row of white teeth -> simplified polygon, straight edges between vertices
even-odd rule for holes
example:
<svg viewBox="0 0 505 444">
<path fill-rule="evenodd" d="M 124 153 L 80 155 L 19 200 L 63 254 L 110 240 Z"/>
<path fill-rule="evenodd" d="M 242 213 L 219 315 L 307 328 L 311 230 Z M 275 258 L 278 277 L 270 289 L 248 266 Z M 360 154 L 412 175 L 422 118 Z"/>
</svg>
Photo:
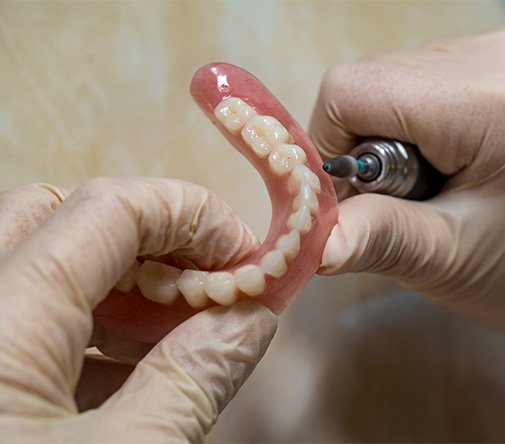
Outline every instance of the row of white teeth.
<svg viewBox="0 0 505 444">
<path fill-rule="evenodd" d="M 287 178 L 288 193 L 293 197 L 293 212 L 287 222 L 288 231 L 277 241 L 274 249 L 265 254 L 258 265 L 245 265 L 232 272 L 210 272 L 195 270 L 181 270 L 156 261 L 135 262 L 126 273 L 115 288 L 124 293 L 128 293 L 137 285 L 145 298 L 164 304 L 171 304 L 182 294 L 190 306 L 199 309 L 209 306 L 212 301 L 222 305 L 230 305 L 238 300 L 240 292 L 250 297 L 259 296 L 265 291 L 266 276 L 277 279 L 285 275 L 288 270 L 288 264 L 299 254 L 301 237 L 311 229 L 312 219 L 319 211 L 319 204 L 317 196 L 321 189 L 319 178 L 306 165 L 306 154 L 300 146 L 293 144 L 293 140 L 285 127 L 273 117 L 258 115 L 254 109 L 238 98 L 230 97 L 222 101 L 215 109 L 215 115 L 222 125 L 235 136 L 241 135 L 242 139 L 258 157 L 268 159 L 268 164 L 273 174 Z"/>
</svg>

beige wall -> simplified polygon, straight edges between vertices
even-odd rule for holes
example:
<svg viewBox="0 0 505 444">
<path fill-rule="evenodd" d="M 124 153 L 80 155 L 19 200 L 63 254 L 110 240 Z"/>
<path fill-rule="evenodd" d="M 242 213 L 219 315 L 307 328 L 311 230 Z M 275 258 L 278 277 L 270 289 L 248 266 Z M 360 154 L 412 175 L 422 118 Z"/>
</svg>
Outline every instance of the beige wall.
<svg viewBox="0 0 505 444">
<path fill-rule="evenodd" d="M 4 2 L 0 3 L 0 153 L 2 161 L 1 189 L 41 179 L 63 185 L 75 185 L 95 175 L 152 175 L 177 177 L 210 186 L 226 199 L 260 232 L 266 231 L 269 216 L 258 218 L 257 208 L 265 206 L 266 194 L 257 174 L 227 145 L 192 102 L 187 90 L 192 75 L 197 68 L 209 61 L 222 60 L 241 65 L 262 79 L 303 125 L 307 124 L 322 74 L 331 63 L 353 59 L 382 49 L 416 44 L 438 37 L 493 28 L 503 23 L 505 9 L 493 2 L 263 2 L 257 1 L 213 2 L 141 2 Z M 247 202 L 242 198 L 245 191 L 249 194 Z"/>
<path fill-rule="evenodd" d="M 0 190 L 36 180 L 70 186 L 97 175 L 152 175 L 181 178 L 209 186 L 225 198 L 261 235 L 267 231 L 270 213 L 267 195 L 257 173 L 232 150 L 191 101 L 187 86 L 195 69 L 210 61 L 221 60 L 241 65 L 259 76 L 306 127 L 321 77 L 331 63 L 351 60 L 379 50 L 418 44 L 437 38 L 497 28 L 505 24 L 505 6 L 497 2 L 476 1 L 460 2 L 330 2 L 248 1 L 221 2 L 0 2 Z M 458 439 L 469 420 L 448 406 L 465 392 L 465 383 L 448 386 L 443 382 L 459 380 L 462 359 L 473 359 L 472 350 L 489 350 L 481 366 L 467 376 L 469 385 L 488 377 L 492 354 L 502 345 L 501 339 L 457 320 L 415 298 L 378 297 L 369 302 L 368 297 L 392 286 L 388 281 L 369 277 L 346 276 L 338 279 L 316 279 L 282 319 L 280 333 L 259 370 L 224 416 L 212 438 L 217 441 L 371 440 Z M 483 440 L 482 430 L 502 430 L 493 423 L 480 427 L 490 412 L 477 408 L 474 439 Z M 357 338 L 367 338 L 372 342 L 382 336 L 386 368 L 373 345 L 359 342 Z M 408 388 L 399 401 L 391 394 L 401 378 Z M 429 372 L 410 370 L 419 359 L 419 368 L 430 362 Z M 429 345 L 417 354 L 412 352 L 420 340 Z M 379 381 L 365 391 L 363 381 Z M 433 407 L 435 420 L 422 415 Z M 505 390 L 498 377 L 496 390 Z M 380 323 L 390 319 L 389 330 Z M 468 340 L 477 346 L 464 348 Z M 393 307 L 404 307 L 399 315 Z M 413 374 L 419 382 L 411 386 Z M 446 357 L 450 347 L 452 359 Z"/>
</svg>

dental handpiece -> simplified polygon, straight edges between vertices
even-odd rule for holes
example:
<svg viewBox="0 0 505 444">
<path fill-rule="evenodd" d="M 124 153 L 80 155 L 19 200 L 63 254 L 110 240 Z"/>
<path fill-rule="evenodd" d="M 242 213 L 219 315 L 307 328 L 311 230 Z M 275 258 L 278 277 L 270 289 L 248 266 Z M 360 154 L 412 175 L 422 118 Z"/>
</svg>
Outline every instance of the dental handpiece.
<svg viewBox="0 0 505 444">
<path fill-rule="evenodd" d="M 425 200 L 431 198 L 439 192 L 448 178 L 434 168 L 421 154 L 419 150 L 415 145 L 388 139 L 371 138 L 364 141 L 351 150 L 349 154 L 335 157 L 329 160 L 323 164 L 323 170 L 334 177 L 347 179 L 353 187 L 362 193 L 381 193 L 413 200 Z"/>
</svg>

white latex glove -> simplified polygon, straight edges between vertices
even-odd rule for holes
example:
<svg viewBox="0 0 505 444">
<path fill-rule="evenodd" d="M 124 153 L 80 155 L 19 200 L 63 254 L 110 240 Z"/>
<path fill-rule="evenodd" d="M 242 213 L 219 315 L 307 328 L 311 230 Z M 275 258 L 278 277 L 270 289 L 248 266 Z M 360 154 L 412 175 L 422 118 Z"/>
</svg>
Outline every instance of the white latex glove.
<svg viewBox="0 0 505 444">
<path fill-rule="evenodd" d="M 252 371 L 264 353 L 276 329 L 276 317 L 265 307 L 251 302 L 209 309 L 199 313 L 168 334 L 135 366 L 105 357 L 85 357 L 84 353 L 93 329 L 91 311 L 106 295 L 138 254 L 165 254 L 183 244 L 187 255 L 196 262 L 207 250 L 220 262 L 235 262 L 257 248 L 257 241 L 239 219 L 221 200 L 202 187 L 174 180 L 154 179 L 97 179 L 79 188 L 60 206 L 65 192 L 49 186 L 32 186 L 0 194 L 0 242 L 13 251 L 3 249 L 0 264 L 0 422 L 0 442 L 65 442 L 200 442 L 223 409 Z M 133 363 L 149 350 L 122 343 L 121 352 Z M 196 232 L 191 236 L 188 229 L 194 220 L 198 213 Z M 215 224 L 225 221 L 228 229 L 216 232 Z M 102 404 L 97 408 L 78 414 L 78 405 L 84 409 Z M 78 404 L 74 396 L 82 368 L 83 372 L 77 391 Z M 101 342 L 112 339 L 101 334 Z"/>
<path fill-rule="evenodd" d="M 324 78 L 311 123 L 311 136 L 325 158 L 348 152 L 362 136 L 379 136 L 416 144 L 429 162 L 451 178 L 441 194 L 426 202 L 414 202 L 386 196 L 367 194 L 350 197 L 353 193 L 346 187 L 341 190 L 340 220 L 334 228 L 325 248 L 320 273 L 328 275 L 352 271 L 372 271 L 392 276 L 405 286 L 431 297 L 456 312 L 495 328 L 505 330 L 505 30 L 500 32 L 429 45 L 422 48 L 396 51 L 367 58 L 357 62 L 333 66 Z"/>
</svg>

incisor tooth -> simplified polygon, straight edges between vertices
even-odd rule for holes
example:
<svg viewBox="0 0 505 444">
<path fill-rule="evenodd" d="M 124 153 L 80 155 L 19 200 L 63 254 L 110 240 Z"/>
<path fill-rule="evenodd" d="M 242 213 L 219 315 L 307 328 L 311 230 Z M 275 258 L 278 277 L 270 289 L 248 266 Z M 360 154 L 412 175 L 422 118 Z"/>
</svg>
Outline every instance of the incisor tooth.
<svg viewBox="0 0 505 444">
<path fill-rule="evenodd" d="M 230 272 L 213 272 L 206 276 L 204 283 L 205 293 L 213 300 L 219 304 L 224 305 L 229 305 L 233 303 L 237 300 L 237 295 L 234 277 Z"/>
<path fill-rule="evenodd" d="M 282 252 L 286 260 L 291 260 L 295 258 L 298 254 L 300 249 L 300 233 L 296 230 L 292 230 L 287 234 L 283 235 L 276 243 L 276 248 Z"/>
<path fill-rule="evenodd" d="M 311 220 L 311 216 L 309 208 L 306 206 L 302 206 L 299 210 L 292 214 L 289 219 L 287 224 L 289 228 L 295 229 L 302 233 L 306 233 L 310 230 L 312 221 Z"/>
<path fill-rule="evenodd" d="M 265 288 L 265 278 L 263 270 L 259 266 L 253 265 L 246 265 L 239 268 L 235 273 L 235 282 L 238 288 L 243 292 L 249 296 L 257 296 L 263 293 Z"/>
<path fill-rule="evenodd" d="M 197 309 L 204 308 L 209 305 L 210 300 L 205 292 L 204 285 L 204 279 L 210 273 L 203 271 L 185 269 L 179 279 L 178 278 L 176 285 L 190 306 Z"/>
<path fill-rule="evenodd" d="M 114 288 L 119 291 L 125 294 L 132 291 L 136 284 L 135 277 L 136 279 L 136 274 L 139 269 L 141 265 L 139 261 L 135 260 L 134 262 L 127 270 L 117 283 Z"/>
<path fill-rule="evenodd" d="M 280 278 L 285 274 L 287 270 L 287 265 L 283 253 L 279 250 L 272 250 L 263 257 L 261 261 L 261 267 L 265 273 L 275 278 Z"/>
<path fill-rule="evenodd" d="M 156 261 L 145 261 L 140 267 L 136 274 L 136 282 L 144 297 L 153 301 L 165 304 L 172 304 L 179 295 L 176 283 L 182 272 L 178 269 Z"/>
<path fill-rule="evenodd" d="M 216 107 L 214 112 L 216 117 L 231 134 L 238 135 L 246 122 L 251 116 L 256 115 L 256 111 L 242 100 L 235 97 L 231 97 L 221 101 Z"/>
<path fill-rule="evenodd" d="M 308 206 L 309 210 L 312 215 L 316 215 L 319 209 L 319 205 L 317 197 L 312 188 L 306 181 L 301 183 L 300 190 L 293 203 L 293 209 L 296 210 L 303 206 Z"/>
<path fill-rule="evenodd" d="M 287 131 L 278 120 L 270 116 L 262 116 L 258 115 L 250 118 L 246 123 L 241 132 L 242 138 L 247 145 L 252 148 L 255 153 L 260 157 L 263 157 L 269 154 L 276 145 L 283 143 L 288 143 L 292 140 L 291 137 Z"/>
<path fill-rule="evenodd" d="M 280 175 L 284 175 L 292 171 L 295 165 L 306 163 L 306 155 L 302 148 L 297 145 L 291 144 L 278 144 L 269 156 L 269 161 L 270 167 L 275 174 Z"/>
<path fill-rule="evenodd" d="M 320 181 L 316 174 L 312 171 L 305 165 L 299 164 L 295 165 L 288 181 L 288 191 L 294 196 L 299 190 L 302 183 L 308 183 L 311 187 L 315 193 L 319 193 L 321 189 Z"/>
</svg>

